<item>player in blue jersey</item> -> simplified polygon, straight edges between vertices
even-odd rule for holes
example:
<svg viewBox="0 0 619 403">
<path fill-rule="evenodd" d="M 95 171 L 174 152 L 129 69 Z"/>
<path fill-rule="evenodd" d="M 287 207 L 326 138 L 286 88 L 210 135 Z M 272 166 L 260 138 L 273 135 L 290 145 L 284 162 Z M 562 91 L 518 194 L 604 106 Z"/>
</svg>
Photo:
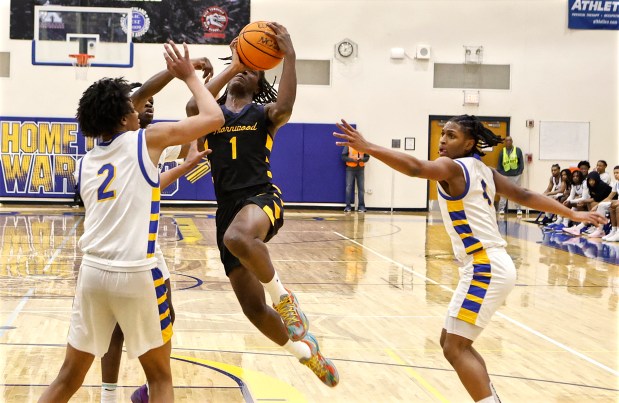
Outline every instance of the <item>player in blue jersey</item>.
<svg viewBox="0 0 619 403">
<path fill-rule="evenodd" d="M 478 158 L 483 155 L 482 148 L 499 144 L 503 140 L 488 129 L 475 116 L 464 115 L 451 118 L 443 127 L 439 145 L 439 158 L 433 161 L 420 160 L 410 155 L 370 143 L 358 131 L 343 120 L 336 126 L 342 131 L 333 134 L 340 140 L 335 143 L 340 146 L 348 146 L 377 158 L 396 170 L 410 176 L 438 181 L 439 203 L 445 227 L 451 239 L 454 253 L 460 264 L 460 280 L 448 308 L 448 313 L 440 339 L 444 355 L 453 367 L 470 395 L 477 402 L 500 402 L 489 378 L 484 360 L 473 347 L 473 343 L 515 285 L 516 273 L 513 261 L 504 248 L 506 244 L 499 232 L 493 203 L 496 192 L 516 202 L 539 210 L 560 214 L 575 221 L 598 223 L 604 223 L 606 219 L 595 213 L 573 211 L 543 195 L 523 188 L 508 180 L 494 169 L 488 167 Z"/>
<path fill-rule="evenodd" d="M 266 244 L 278 231 L 283 224 L 284 204 L 280 190 L 273 183 L 269 160 L 276 132 L 290 119 L 296 96 L 295 52 L 288 31 L 278 23 L 268 23 L 275 33 L 273 37 L 285 55 L 282 74 L 278 92 L 264 79 L 264 72 L 249 69 L 241 63 L 236 52 L 236 40 L 231 44 L 232 54 L 231 65 L 207 83 L 207 88 L 215 96 L 227 85 L 225 92 L 218 100 L 226 120 L 223 127 L 205 136 L 205 148 L 213 150 L 209 156 L 218 207 L 216 215 L 217 241 L 225 271 L 246 316 L 265 336 L 284 348 L 307 366 L 328 386 L 336 386 L 340 378 L 333 363 L 322 355 L 315 337 L 307 332 L 309 324 L 294 294 L 284 287 L 272 263 Z M 196 112 L 192 99 L 187 106 L 188 116 Z M 265 302 L 265 288 L 271 297 L 273 308 Z"/>
<path fill-rule="evenodd" d="M 107 352 L 114 327 L 118 323 L 123 331 L 129 358 L 139 358 L 150 386 L 151 402 L 169 402 L 174 400 L 170 363 L 172 328 L 164 281 L 154 256 L 159 214 L 159 173 L 157 164 L 164 149 L 172 145 L 185 144 L 220 127 L 224 121 L 220 108 L 195 74 L 189 56 L 188 48 L 184 44 L 184 56 L 172 42 L 166 44 L 164 56 L 169 73 L 185 82 L 197 101 L 199 114 L 177 122 L 161 122 L 140 130 L 138 116 L 130 97 L 130 87 L 126 80 L 105 78 L 94 83 L 82 94 L 76 115 L 82 134 L 99 140 L 98 144 L 81 159 L 78 168 L 78 184 L 85 208 L 84 232 L 78 243 L 83 254 L 72 311 L 65 359 L 57 377 L 41 396 L 40 402 L 67 402 L 82 384 L 95 356 L 102 356 Z"/>
</svg>

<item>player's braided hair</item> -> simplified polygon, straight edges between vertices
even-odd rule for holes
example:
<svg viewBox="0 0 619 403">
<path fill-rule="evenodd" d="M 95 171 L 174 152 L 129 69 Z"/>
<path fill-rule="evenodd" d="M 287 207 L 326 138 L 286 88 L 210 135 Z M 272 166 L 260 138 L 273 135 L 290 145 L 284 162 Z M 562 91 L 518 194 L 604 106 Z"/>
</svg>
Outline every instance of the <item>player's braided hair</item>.
<svg viewBox="0 0 619 403">
<path fill-rule="evenodd" d="M 253 102 L 264 105 L 270 103 L 277 102 L 277 91 L 274 87 L 275 80 L 273 84 L 271 84 L 266 80 L 264 71 L 259 71 L 258 87 L 258 91 L 253 97 Z M 228 93 L 227 87 L 222 96 L 217 100 L 218 104 L 223 105 L 226 101 Z"/>
<path fill-rule="evenodd" d="M 129 97 L 130 87 L 127 81 L 123 78 L 104 78 L 97 81 L 85 90 L 79 101 L 76 116 L 82 134 L 86 137 L 99 137 L 106 134 L 115 134 L 115 132 L 121 124 L 122 118 L 133 111 L 132 104 Z"/>
<path fill-rule="evenodd" d="M 259 75 L 258 86 L 259 90 L 253 97 L 253 102 L 264 105 L 270 103 L 277 102 L 277 90 L 274 89 L 275 79 L 272 85 L 266 80 L 264 71 L 258 71 Z M 222 96 L 217 100 L 218 104 L 223 105 L 226 101 L 228 93 L 227 87 Z M 220 58 L 220 60 L 228 61 L 233 60 L 231 56 Z"/>
<path fill-rule="evenodd" d="M 469 155 L 476 154 L 483 157 L 486 154 L 480 149 L 487 147 L 493 147 L 503 142 L 503 139 L 499 136 L 495 135 L 492 131 L 485 127 L 481 121 L 474 115 L 460 115 L 452 118 L 448 121 L 458 123 L 464 132 L 474 138 L 475 144 Z"/>
</svg>

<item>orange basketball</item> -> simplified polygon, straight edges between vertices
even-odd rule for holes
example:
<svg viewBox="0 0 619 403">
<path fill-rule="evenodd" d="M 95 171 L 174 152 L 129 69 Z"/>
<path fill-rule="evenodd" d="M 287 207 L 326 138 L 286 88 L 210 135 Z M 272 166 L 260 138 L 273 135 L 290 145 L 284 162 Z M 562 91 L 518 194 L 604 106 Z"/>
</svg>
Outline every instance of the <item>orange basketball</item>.
<svg viewBox="0 0 619 403">
<path fill-rule="evenodd" d="M 255 70 L 267 70 L 271 69 L 279 64 L 285 55 L 280 50 L 276 40 L 267 35 L 266 32 L 274 34 L 274 31 L 268 27 L 266 21 L 258 21 L 249 24 L 243 28 L 239 35 L 237 46 L 237 52 L 242 63 L 248 67 Z"/>
</svg>

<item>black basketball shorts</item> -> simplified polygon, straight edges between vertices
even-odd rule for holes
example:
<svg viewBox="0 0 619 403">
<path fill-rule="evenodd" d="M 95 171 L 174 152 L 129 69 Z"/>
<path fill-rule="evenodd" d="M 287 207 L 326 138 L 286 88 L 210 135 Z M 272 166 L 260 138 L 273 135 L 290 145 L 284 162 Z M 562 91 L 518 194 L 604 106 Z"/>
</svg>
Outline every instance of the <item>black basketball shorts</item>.
<svg viewBox="0 0 619 403">
<path fill-rule="evenodd" d="M 274 184 L 269 184 L 252 195 L 218 205 L 216 215 L 217 243 L 220 253 L 220 258 L 225 267 L 226 275 L 229 275 L 232 269 L 241 265 L 239 259 L 230 252 L 225 246 L 223 241 L 225 233 L 232 222 L 240 210 L 247 205 L 254 204 L 261 208 L 269 218 L 271 225 L 270 229 L 263 242 L 268 242 L 278 231 L 283 226 L 284 220 L 284 203 L 281 197 L 281 191 Z"/>
</svg>

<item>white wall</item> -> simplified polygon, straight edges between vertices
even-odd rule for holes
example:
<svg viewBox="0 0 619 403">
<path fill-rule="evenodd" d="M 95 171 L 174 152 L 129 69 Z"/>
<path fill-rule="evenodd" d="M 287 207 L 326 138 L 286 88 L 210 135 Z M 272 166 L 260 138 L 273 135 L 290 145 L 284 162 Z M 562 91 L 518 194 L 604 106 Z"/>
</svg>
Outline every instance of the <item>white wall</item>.
<svg viewBox="0 0 619 403">
<path fill-rule="evenodd" d="M 292 122 L 334 122 L 343 117 L 357 125 L 371 141 L 388 146 L 392 138 L 416 137 L 416 150 L 410 154 L 425 159 L 428 154 L 428 116 L 469 113 L 484 116 L 512 116 L 511 133 L 517 146 L 534 155 L 534 162 L 527 168 L 528 186 L 536 191 L 545 189 L 553 161 L 539 161 L 539 121 L 590 121 L 591 125 L 589 157 L 593 166 L 598 159 L 607 159 L 610 168 L 619 163 L 618 76 L 619 31 L 567 30 L 567 2 L 563 0 L 445 1 L 431 0 L 390 1 L 252 0 L 252 20 L 275 20 L 285 25 L 291 34 L 299 59 L 332 59 L 334 44 L 347 36 L 359 45 L 358 59 L 347 65 L 333 59 L 332 85 L 323 87 L 299 86 Z M 9 0 L 0 0 L 0 51 L 11 51 L 11 78 L 0 78 L 0 116 L 73 116 L 79 96 L 90 82 L 104 76 L 125 76 L 132 81 L 143 81 L 164 67 L 161 45 L 135 44 L 135 69 L 90 68 L 88 82 L 75 80 L 72 67 L 31 66 L 31 42 L 9 40 Z M 462 89 L 433 89 L 433 62 L 460 63 L 464 61 L 464 45 L 483 45 L 485 64 L 511 64 L 512 90 L 482 90 L 480 107 L 463 107 Z M 374 160 L 366 170 L 366 188 L 373 192 L 365 197 L 368 207 L 389 207 L 391 203 L 391 170 Z M 395 174 L 395 207 L 422 208 L 426 206 L 426 181 Z M 182 118 L 188 93 L 182 84 L 174 83 L 156 98 L 157 117 L 164 119 Z M 392 61 L 389 57 L 389 48 L 402 47 L 412 56 L 418 43 L 432 45 L 431 62 L 414 60 Z M 216 59 L 230 53 L 226 46 L 195 45 L 190 48 L 192 56 L 207 55 L 219 72 L 224 66 Z M 526 119 L 535 119 L 534 129 L 524 128 Z M 564 167 L 576 161 L 557 161 Z"/>
</svg>

